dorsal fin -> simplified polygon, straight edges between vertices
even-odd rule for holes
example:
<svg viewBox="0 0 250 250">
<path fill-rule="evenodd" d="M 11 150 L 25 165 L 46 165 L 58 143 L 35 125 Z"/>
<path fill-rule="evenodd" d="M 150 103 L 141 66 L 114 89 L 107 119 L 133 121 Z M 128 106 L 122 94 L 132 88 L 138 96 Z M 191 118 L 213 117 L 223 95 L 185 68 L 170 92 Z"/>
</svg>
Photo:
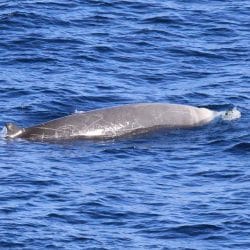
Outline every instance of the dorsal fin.
<svg viewBox="0 0 250 250">
<path fill-rule="evenodd" d="M 22 134 L 24 130 L 24 129 L 19 127 L 13 123 L 6 123 L 5 126 L 7 130 L 7 132 L 6 137 L 11 138 L 15 138 Z"/>
</svg>

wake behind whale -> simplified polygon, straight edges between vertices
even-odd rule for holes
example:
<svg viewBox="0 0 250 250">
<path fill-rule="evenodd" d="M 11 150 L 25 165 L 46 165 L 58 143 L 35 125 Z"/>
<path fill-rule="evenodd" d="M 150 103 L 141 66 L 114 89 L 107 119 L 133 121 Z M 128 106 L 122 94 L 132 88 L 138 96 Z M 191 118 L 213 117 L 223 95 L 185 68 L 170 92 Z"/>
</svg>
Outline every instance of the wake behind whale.
<svg viewBox="0 0 250 250">
<path fill-rule="evenodd" d="M 186 105 L 155 103 L 139 103 L 100 109 L 84 112 L 79 112 L 60 118 L 56 119 L 34 126 L 26 128 L 21 128 L 12 123 L 6 123 L 4 138 L 20 138 L 34 140 L 59 140 L 83 138 L 93 138 L 97 139 L 114 138 L 131 134 L 137 134 L 152 131 L 163 128 L 169 129 L 190 128 L 205 125 L 209 123 L 217 117 L 221 117 L 226 120 L 240 118 L 240 112 L 236 109 L 225 112 L 219 112 L 204 108 L 200 108 Z"/>
</svg>

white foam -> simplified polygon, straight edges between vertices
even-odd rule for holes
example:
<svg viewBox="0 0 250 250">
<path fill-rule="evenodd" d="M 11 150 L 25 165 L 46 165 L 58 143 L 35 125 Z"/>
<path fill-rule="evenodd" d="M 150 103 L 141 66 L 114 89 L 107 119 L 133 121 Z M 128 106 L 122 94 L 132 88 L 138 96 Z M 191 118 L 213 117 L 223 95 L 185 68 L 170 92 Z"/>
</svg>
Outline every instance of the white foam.
<svg viewBox="0 0 250 250">
<path fill-rule="evenodd" d="M 80 111 L 76 109 L 74 112 L 75 113 L 85 113 L 85 111 Z"/>
<path fill-rule="evenodd" d="M 241 117 L 241 113 L 235 106 L 232 110 L 228 110 L 228 111 L 221 112 L 221 116 L 223 120 L 229 121 L 233 120 L 238 119 Z"/>
</svg>

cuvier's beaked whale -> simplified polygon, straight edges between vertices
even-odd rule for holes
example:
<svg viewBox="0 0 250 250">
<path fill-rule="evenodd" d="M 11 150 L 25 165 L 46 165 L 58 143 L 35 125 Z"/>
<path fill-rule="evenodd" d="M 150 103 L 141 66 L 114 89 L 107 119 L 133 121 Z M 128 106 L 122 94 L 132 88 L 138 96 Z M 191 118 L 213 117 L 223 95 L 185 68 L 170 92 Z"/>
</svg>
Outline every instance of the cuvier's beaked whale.
<svg viewBox="0 0 250 250">
<path fill-rule="evenodd" d="M 130 104 L 126 105 L 75 113 L 71 115 L 49 121 L 32 127 L 24 128 L 20 128 L 12 123 L 7 123 L 6 126 L 7 131 L 6 138 L 20 138 L 36 140 L 55 140 L 64 139 L 87 138 L 98 138 L 102 139 L 107 138 L 113 138 L 125 135 L 141 133 L 162 128 L 190 128 L 207 124 L 221 113 L 205 108 L 201 108 L 184 105 L 157 103 L 142 103 L 140 104 Z"/>
</svg>

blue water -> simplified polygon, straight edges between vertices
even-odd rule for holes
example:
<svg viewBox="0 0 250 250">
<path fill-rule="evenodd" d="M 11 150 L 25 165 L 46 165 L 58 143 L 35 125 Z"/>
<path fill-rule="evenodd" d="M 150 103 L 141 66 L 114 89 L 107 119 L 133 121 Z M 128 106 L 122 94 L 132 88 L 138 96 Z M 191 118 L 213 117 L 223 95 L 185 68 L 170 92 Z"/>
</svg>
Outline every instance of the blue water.
<svg viewBox="0 0 250 250">
<path fill-rule="evenodd" d="M 250 249 L 250 57 L 250 2 L 246 0 L 216 1 L 181 0 L 163 1 L 150 0 L 124 1 L 93 0 L 89 1 L 71 0 L 25 0 L 21 1 L 0 1 L 0 127 L 11 121 L 21 126 L 29 126 L 81 110 L 85 110 L 139 102 L 168 102 L 207 107 L 219 111 L 237 107 L 243 115 L 240 119 L 232 121 L 216 121 L 205 127 L 184 131 L 180 130 L 105 141 L 84 141 L 52 143 L 0 139 L 0 249 L 179 249 L 242 249 Z"/>
</svg>

